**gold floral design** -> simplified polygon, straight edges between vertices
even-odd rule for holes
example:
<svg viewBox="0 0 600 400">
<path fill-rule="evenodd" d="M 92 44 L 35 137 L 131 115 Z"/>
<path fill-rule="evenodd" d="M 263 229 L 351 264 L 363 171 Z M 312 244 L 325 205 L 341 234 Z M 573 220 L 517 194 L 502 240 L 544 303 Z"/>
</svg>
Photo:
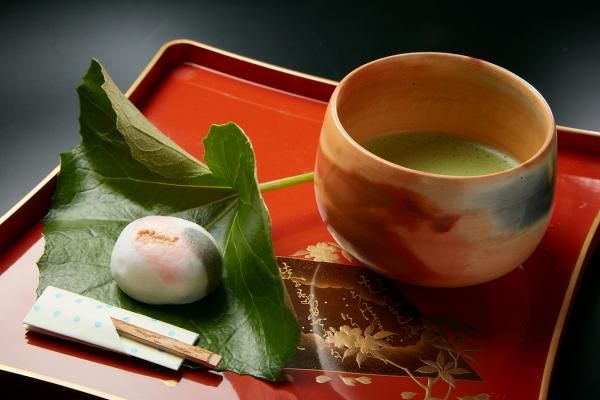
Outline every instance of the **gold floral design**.
<svg viewBox="0 0 600 400">
<path fill-rule="evenodd" d="M 363 376 L 358 377 L 344 376 L 340 376 L 341 379 L 346 385 L 351 386 L 355 386 L 356 382 L 363 384 L 371 384 L 371 380 L 369 377 Z"/>
<path fill-rule="evenodd" d="M 466 369 L 458 367 L 460 352 L 457 347 L 452 347 L 455 345 L 448 342 L 444 345 L 433 345 L 440 350 L 435 360 L 421 360 L 424 365 L 418 368 L 415 372 L 423 374 L 432 374 L 432 376 L 427 378 L 426 383 L 422 383 L 409 371 L 405 369 L 410 378 L 420 387 L 425 391 L 424 400 L 433 400 L 432 394 L 433 388 L 440 380 L 447 384 L 446 394 L 441 400 L 448 400 L 453 392 L 456 388 L 455 376 L 471 373 Z M 489 394 L 481 393 L 474 396 L 457 397 L 458 399 L 469 400 L 489 400 Z M 448 360 L 446 353 L 449 357 Z"/>
<path fill-rule="evenodd" d="M 318 261 L 336 261 L 343 257 L 340 247 L 330 242 L 320 242 L 294 254 L 296 258 L 278 258 L 281 276 L 290 297 L 302 330 L 301 342 L 292 367 L 331 371 L 314 378 L 317 384 L 328 383 L 354 387 L 371 383 L 371 378 L 362 374 L 406 375 L 412 384 L 408 385 L 396 396 L 400 399 L 449 400 L 489 400 L 487 393 L 471 394 L 461 391 L 458 379 L 476 380 L 480 378 L 466 360 L 477 362 L 474 352 L 481 351 L 476 345 L 477 331 L 450 315 L 422 314 L 387 280 L 363 268 L 350 268 L 346 265 L 324 265 Z M 332 375 L 333 370 L 341 373 Z"/>
<path fill-rule="evenodd" d="M 359 367 L 368 358 L 376 358 L 386 363 L 390 361 L 380 352 L 381 349 L 392 346 L 383 339 L 396 334 L 395 333 L 383 330 L 374 333 L 375 328 L 374 324 L 367 327 L 364 332 L 359 327 L 352 328 L 346 325 L 342 325 L 338 331 L 331 327 L 325 332 L 325 342 L 333 347 L 344 350 L 342 359 L 349 357 L 356 357 L 356 361 Z"/>
<path fill-rule="evenodd" d="M 407 368 L 397 364 L 387 358 L 380 350 L 392 347 L 385 339 L 397 333 L 381 330 L 375 332 L 375 325 L 371 324 L 364 331 L 358 327 L 351 327 L 347 325 L 342 325 L 337 330 L 331 326 L 325 333 L 324 342 L 330 347 L 332 355 L 339 357 L 339 351 L 343 350 L 342 360 L 354 356 L 359 369 L 367 359 L 374 358 L 403 370 L 424 392 L 424 400 L 433 400 L 432 394 L 433 388 L 440 380 L 447 384 L 447 390 L 443 400 L 448 400 L 456 387 L 455 376 L 470 374 L 469 370 L 458 366 L 461 355 L 471 355 L 466 352 L 472 349 L 461 349 L 462 339 L 455 343 L 450 343 L 445 335 L 437 338 L 439 343 L 432 345 L 438 349 L 436 360 L 420 360 L 424 364 L 414 372 L 425 375 L 430 375 L 424 383 Z M 462 400 L 488 400 L 489 396 L 483 392 L 474 396 L 464 396 Z M 348 386 L 354 386 L 356 381 L 363 383 L 357 378 L 339 376 Z M 414 392 L 403 392 L 401 396 L 407 400 L 415 396 Z"/>
<path fill-rule="evenodd" d="M 331 242 L 320 242 L 314 245 L 309 245 L 306 250 L 300 250 L 291 255 L 319 262 L 329 262 L 333 263 L 342 261 L 340 255 L 348 261 L 353 261 L 352 257 L 343 250 L 337 243 Z"/>
<path fill-rule="evenodd" d="M 371 378 L 366 376 L 362 376 L 356 377 L 339 375 L 338 377 L 342 380 L 343 383 L 349 386 L 354 386 L 358 383 L 365 385 L 371 384 Z M 315 377 L 315 381 L 320 384 L 327 383 L 331 382 L 333 379 L 328 375 L 320 375 Z"/>
<path fill-rule="evenodd" d="M 320 375 L 315 377 L 315 381 L 320 384 L 326 383 L 331 381 L 333 379 L 329 376 L 325 375 Z"/>
<path fill-rule="evenodd" d="M 421 360 L 425 365 L 417 369 L 416 372 L 427 374 L 436 374 L 436 378 L 441 379 L 454 389 L 455 383 L 454 375 L 468 374 L 470 371 L 456 366 L 457 364 L 458 358 L 452 360 L 446 363 L 446 358 L 443 351 L 439 351 L 435 362 L 430 360 Z"/>
<path fill-rule="evenodd" d="M 411 375 L 411 378 L 421 387 L 425 390 L 424 400 L 443 400 L 432 396 L 432 387 L 438 379 L 442 379 L 440 373 L 445 372 L 449 377 L 453 374 L 459 375 L 462 369 L 454 367 L 449 368 L 447 364 L 453 364 L 453 362 L 445 363 L 443 352 L 440 352 L 435 362 L 431 361 L 424 361 L 426 367 L 430 367 L 439 375 L 433 380 L 429 377 L 427 387 Z M 315 377 L 315 382 L 319 384 L 333 383 L 335 377 L 339 378 L 346 386 L 355 387 L 358 382 L 363 385 L 367 385 L 372 383 L 371 377 L 365 376 L 357 376 L 359 377 L 339 375 L 333 377 L 329 375 L 319 375 Z M 486 393 L 480 393 L 475 395 L 460 396 L 456 396 L 456 400 L 490 400 L 490 395 Z M 403 391 L 400 395 L 401 400 L 410 400 L 416 397 L 418 393 L 411 391 Z M 455 386 L 449 386 L 448 390 L 443 399 L 449 399 L 451 394 Z M 423 368 L 429 371 L 429 368 Z M 465 369 L 465 373 L 469 373 Z"/>
<path fill-rule="evenodd" d="M 335 347 L 340 349 L 353 347 L 357 336 L 362 335 L 362 330 L 359 328 L 352 328 L 347 325 L 343 325 L 337 330 L 331 326 L 326 333 L 325 342 Z"/>
</svg>

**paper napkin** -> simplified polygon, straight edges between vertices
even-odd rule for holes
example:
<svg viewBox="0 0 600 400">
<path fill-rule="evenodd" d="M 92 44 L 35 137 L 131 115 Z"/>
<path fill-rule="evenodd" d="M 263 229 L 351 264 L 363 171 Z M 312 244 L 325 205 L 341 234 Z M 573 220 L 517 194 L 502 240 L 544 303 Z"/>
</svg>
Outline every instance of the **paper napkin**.
<svg viewBox="0 0 600 400">
<path fill-rule="evenodd" d="M 27 329 L 34 330 L 53 335 L 59 336 L 121 353 L 125 353 L 138 358 L 175 370 L 181 366 L 183 359 L 147 345 L 142 344 L 119 335 L 112 322 L 111 317 L 181 341 L 192 345 L 198 340 L 198 334 L 143 315 L 122 309 L 96 300 L 54 287 L 48 286 L 34 304 L 24 320 Z"/>
</svg>

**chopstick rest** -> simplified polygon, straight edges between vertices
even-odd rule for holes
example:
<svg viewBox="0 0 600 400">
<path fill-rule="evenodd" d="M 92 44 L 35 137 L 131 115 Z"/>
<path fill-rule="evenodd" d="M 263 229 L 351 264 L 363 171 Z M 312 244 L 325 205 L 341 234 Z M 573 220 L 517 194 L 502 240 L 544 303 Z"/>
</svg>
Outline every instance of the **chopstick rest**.
<svg viewBox="0 0 600 400">
<path fill-rule="evenodd" d="M 121 321 L 131 326 L 192 346 L 198 340 L 198 334 L 152 318 L 117 307 L 55 287 L 48 286 L 35 302 L 23 321 L 27 329 L 95 346 L 113 351 L 130 355 L 177 371 L 186 357 L 184 353 L 172 354 L 165 349 L 150 346 L 148 342 L 142 342 L 138 339 L 134 340 L 119 333 L 112 321 Z M 218 363 L 219 359 L 203 353 L 206 357 L 205 362 L 213 368 L 212 364 Z M 202 355 L 198 360 L 203 360 Z"/>
</svg>

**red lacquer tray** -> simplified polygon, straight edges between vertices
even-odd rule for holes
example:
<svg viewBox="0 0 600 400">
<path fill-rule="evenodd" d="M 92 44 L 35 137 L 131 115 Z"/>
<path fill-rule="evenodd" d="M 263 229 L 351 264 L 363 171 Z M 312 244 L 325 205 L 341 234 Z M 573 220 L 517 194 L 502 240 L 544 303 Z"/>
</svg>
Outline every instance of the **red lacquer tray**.
<svg viewBox="0 0 600 400">
<path fill-rule="evenodd" d="M 399 285 L 395 289 L 419 315 L 420 325 L 441 321 L 461 368 L 449 364 L 449 358 L 429 360 L 448 370 L 445 375 L 419 372 L 413 367 L 411 376 L 400 369 L 380 373 L 366 372 L 353 363 L 353 369 L 318 370 L 318 366 L 286 369 L 282 382 L 273 385 L 246 376 L 197 370 L 167 371 L 134 359 L 48 337 L 24 333 L 22 319 L 33 303 L 38 280 L 36 262 L 43 250 L 41 218 L 47 211 L 58 170 L 54 171 L 0 221 L 0 347 L 0 369 L 48 381 L 104 397 L 152 399 L 173 398 L 329 398 L 421 399 L 425 398 L 502 399 L 529 399 L 546 397 L 551 370 L 564 322 L 583 266 L 597 241 L 598 211 L 600 207 L 600 136 L 594 133 L 559 127 L 557 200 L 548 232 L 532 257 L 509 275 L 487 284 L 461 289 L 429 289 Z M 259 181 L 264 182 L 312 170 L 325 105 L 337 83 L 271 66 L 188 41 L 166 43 L 132 87 L 128 95 L 152 122 L 192 154 L 202 158 L 201 140 L 212 123 L 237 122 L 251 138 L 256 152 Z M 306 184 L 264 194 L 272 219 L 272 232 L 276 255 L 342 263 L 349 259 L 334 245 L 317 212 L 312 185 Z M 398 351 L 412 352 L 414 360 L 422 361 L 414 344 Z M 376 335 L 361 325 L 360 336 Z"/>
</svg>

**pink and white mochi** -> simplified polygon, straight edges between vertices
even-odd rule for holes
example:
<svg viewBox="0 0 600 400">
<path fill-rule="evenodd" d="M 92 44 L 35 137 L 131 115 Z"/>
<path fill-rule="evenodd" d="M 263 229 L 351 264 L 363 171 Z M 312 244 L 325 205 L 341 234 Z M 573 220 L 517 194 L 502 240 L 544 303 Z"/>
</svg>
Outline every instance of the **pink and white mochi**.
<svg viewBox="0 0 600 400">
<path fill-rule="evenodd" d="M 113 250 L 110 263 L 111 273 L 121 290 L 134 299 L 149 304 L 186 304 L 202 299 L 216 287 L 221 279 L 223 259 L 220 251 L 213 237 L 202 227 L 192 222 L 180 218 L 164 216 L 147 216 L 134 221 L 127 225 L 118 237 Z"/>
</svg>

